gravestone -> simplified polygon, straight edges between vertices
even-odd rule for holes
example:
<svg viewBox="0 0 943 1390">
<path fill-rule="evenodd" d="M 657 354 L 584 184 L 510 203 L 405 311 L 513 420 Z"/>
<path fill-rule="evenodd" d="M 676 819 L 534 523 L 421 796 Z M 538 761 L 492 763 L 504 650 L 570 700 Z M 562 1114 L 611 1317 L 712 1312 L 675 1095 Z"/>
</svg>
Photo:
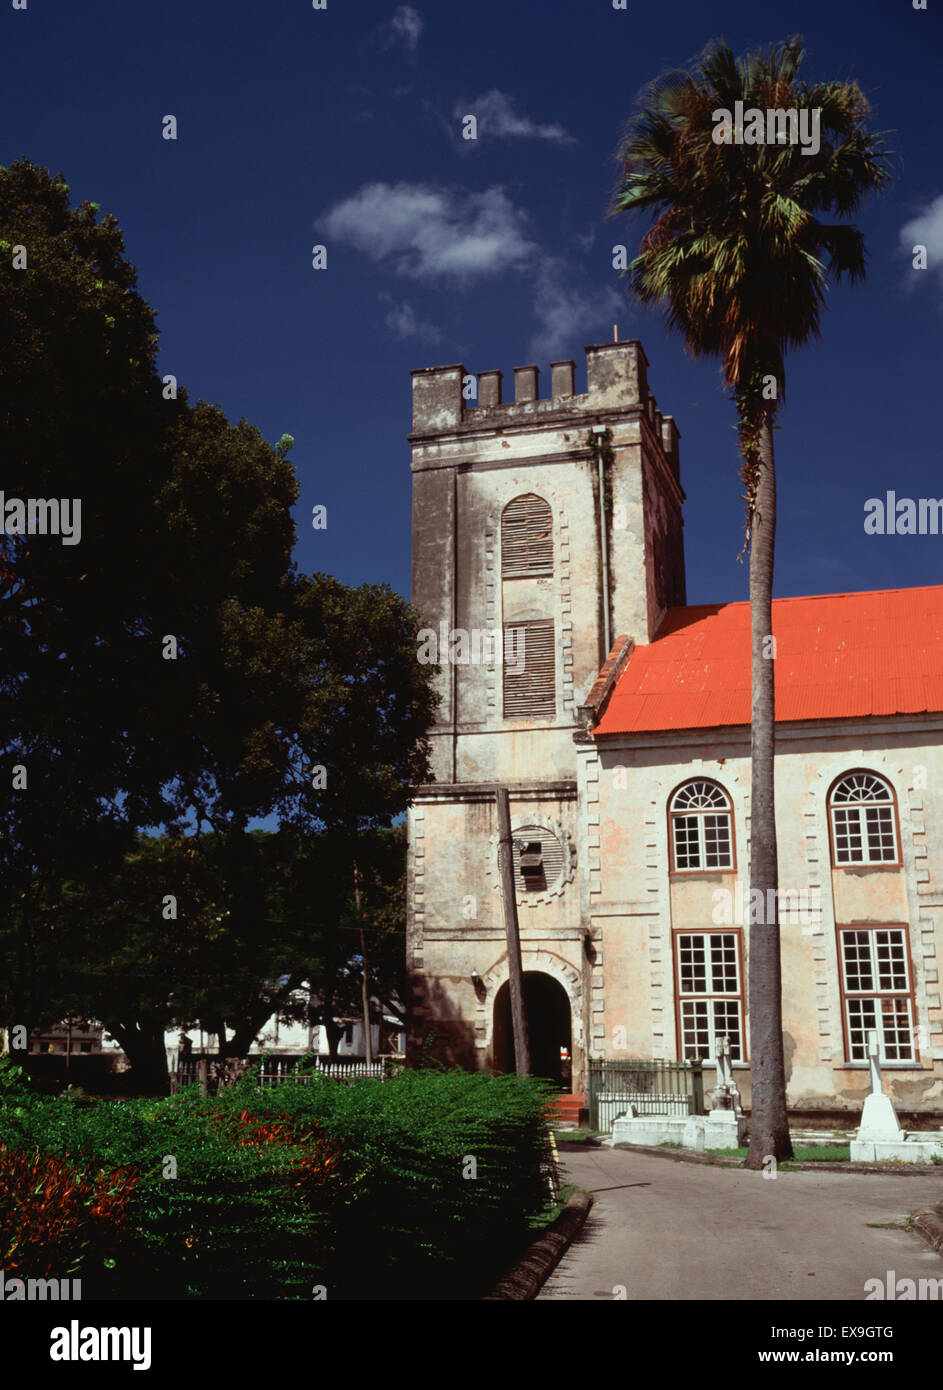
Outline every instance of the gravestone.
<svg viewBox="0 0 943 1390">
<path fill-rule="evenodd" d="M 889 1142 L 898 1142 L 904 1137 L 890 1097 L 883 1093 L 880 1068 L 878 1038 L 877 1032 L 873 1030 L 868 1033 L 868 1053 L 870 1065 L 871 1092 L 865 1099 L 861 1120 L 856 1138 L 858 1143 Z"/>
<path fill-rule="evenodd" d="M 730 1042 L 728 1034 L 715 1037 L 716 1083 L 710 1099 L 712 1111 L 731 1111 L 737 1115 L 742 1114 L 741 1095 L 733 1080 Z"/>
<path fill-rule="evenodd" d="M 729 1035 L 719 1035 L 715 1038 L 714 1053 L 716 1064 L 716 1083 L 711 1095 L 711 1111 L 698 1125 L 705 1133 L 705 1146 L 709 1149 L 734 1149 L 743 1145 L 746 1137 L 746 1119 L 743 1113 L 740 1093 L 733 1079 L 731 1050 Z"/>
</svg>

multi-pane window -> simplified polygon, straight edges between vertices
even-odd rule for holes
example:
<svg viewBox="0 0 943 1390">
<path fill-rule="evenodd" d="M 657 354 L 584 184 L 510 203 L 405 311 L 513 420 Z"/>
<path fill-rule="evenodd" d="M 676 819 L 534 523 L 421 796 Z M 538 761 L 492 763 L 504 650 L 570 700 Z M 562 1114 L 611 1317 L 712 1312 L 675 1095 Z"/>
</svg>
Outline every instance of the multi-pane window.
<svg viewBox="0 0 943 1390">
<path fill-rule="evenodd" d="M 553 547 L 552 512 L 549 503 L 535 494 L 526 494 L 514 498 L 504 509 L 501 524 L 501 567 L 502 579 L 535 576 L 548 576 L 553 574 Z"/>
<path fill-rule="evenodd" d="M 553 618 L 506 623 L 504 627 L 503 714 L 505 718 L 554 718 L 556 710 L 555 640 Z"/>
<path fill-rule="evenodd" d="M 678 789 L 671 801 L 672 866 L 675 871 L 729 869 L 733 867 L 732 817 L 729 799 L 717 783 L 704 780 L 691 780 Z"/>
<path fill-rule="evenodd" d="M 905 928 L 840 928 L 843 994 L 848 1040 L 848 1060 L 865 1062 L 868 1058 L 868 1032 L 877 1031 L 881 1060 L 889 1062 L 915 1061 L 911 988 Z"/>
<path fill-rule="evenodd" d="M 898 863 L 898 852 L 893 791 L 888 784 L 872 772 L 858 771 L 843 777 L 833 788 L 829 798 L 835 866 L 876 863 Z"/>
<path fill-rule="evenodd" d="M 676 965 L 680 1015 L 681 1055 L 684 1060 L 697 1060 L 714 1057 L 716 1037 L 726 1034 L 729 1038 L 731 1060 L 743 1060 L 743 1016 L 742 979 L 738 932 L 709 932 L 705 933 L 677 933 L 676 938 Z"/>
</svg>

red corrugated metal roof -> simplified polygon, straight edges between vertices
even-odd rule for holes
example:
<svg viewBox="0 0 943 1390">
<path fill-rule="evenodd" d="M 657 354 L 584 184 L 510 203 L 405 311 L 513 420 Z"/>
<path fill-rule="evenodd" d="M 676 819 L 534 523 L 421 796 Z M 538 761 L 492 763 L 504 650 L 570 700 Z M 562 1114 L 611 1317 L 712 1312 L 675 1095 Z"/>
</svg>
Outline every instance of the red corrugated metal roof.
<svg viewBox="0 0 943 1390">
<path fill-rule="evenodd" d="M 943 585 L 913 589 L 778 599 L 773 601 L 777 722 L 943 711 Z M 608 734 L 749 724 L 751 675 L 749 603 L 671 608 L 651 645 L 636 647 L 594 732 Z"/>
</svg>

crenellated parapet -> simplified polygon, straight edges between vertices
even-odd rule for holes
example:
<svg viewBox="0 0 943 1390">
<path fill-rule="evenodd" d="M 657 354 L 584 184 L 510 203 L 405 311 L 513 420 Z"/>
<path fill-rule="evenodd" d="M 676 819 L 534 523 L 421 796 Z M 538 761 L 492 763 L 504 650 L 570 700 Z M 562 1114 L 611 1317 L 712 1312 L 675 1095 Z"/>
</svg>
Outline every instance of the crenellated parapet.
<svg viewBox="0 0 943 1390">
<path fill-rule="evenodd" d="M 647 375 L 648 361 L 638 339 L 586 346 L 587 391 L 578 395 L 575 390 L 575 362 L 571 359 L 550 362 L 550 396 L 540 396 L 540 367 L 532 364 L 514 368 L 514 401 L 503 400 L 503 372 L 489 369 L 472 376 L 461 363 L 413 371 L 413 418 L 411 442 L 420 443 L 424 437 L 488 428 L 505 431 L 524 430 L 557 420 L 580 427 L 606 423 L 608 414 L 624 419 L 627 411 L 635 411 L 646 420 L 676 480 L 679 476 L 678 449 L 679 432 L 671 416 L 662 416 L 649 389 Z"/>
</svg>

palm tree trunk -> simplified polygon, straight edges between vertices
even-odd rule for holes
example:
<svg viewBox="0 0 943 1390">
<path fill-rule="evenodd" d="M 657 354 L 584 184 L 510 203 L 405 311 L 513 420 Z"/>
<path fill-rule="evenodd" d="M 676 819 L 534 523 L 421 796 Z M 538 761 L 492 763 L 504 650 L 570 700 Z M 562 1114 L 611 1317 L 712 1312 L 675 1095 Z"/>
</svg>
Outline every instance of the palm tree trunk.
<svg viewBox="0 0 943 1390">
<path fill-rule="evenodd" d="M 778 1160 L 793 1156 L 786 1109 L 779 922 L 778 917 L 778 872 L 774 788 L 775 715 L 774 678 L 775 650 L 772 640 L 772 592 L 776 513 L 776 492 L 772 420 L 767 413 L 761 431 L 756 505 L 752 519 L 750 551 L 750 582 L 752 686 L 750 868 L 749 998 L 752 1093 L 751 1130 L 747 1168 L 761 1168 L 770 1156 Z"/>
</svg>

